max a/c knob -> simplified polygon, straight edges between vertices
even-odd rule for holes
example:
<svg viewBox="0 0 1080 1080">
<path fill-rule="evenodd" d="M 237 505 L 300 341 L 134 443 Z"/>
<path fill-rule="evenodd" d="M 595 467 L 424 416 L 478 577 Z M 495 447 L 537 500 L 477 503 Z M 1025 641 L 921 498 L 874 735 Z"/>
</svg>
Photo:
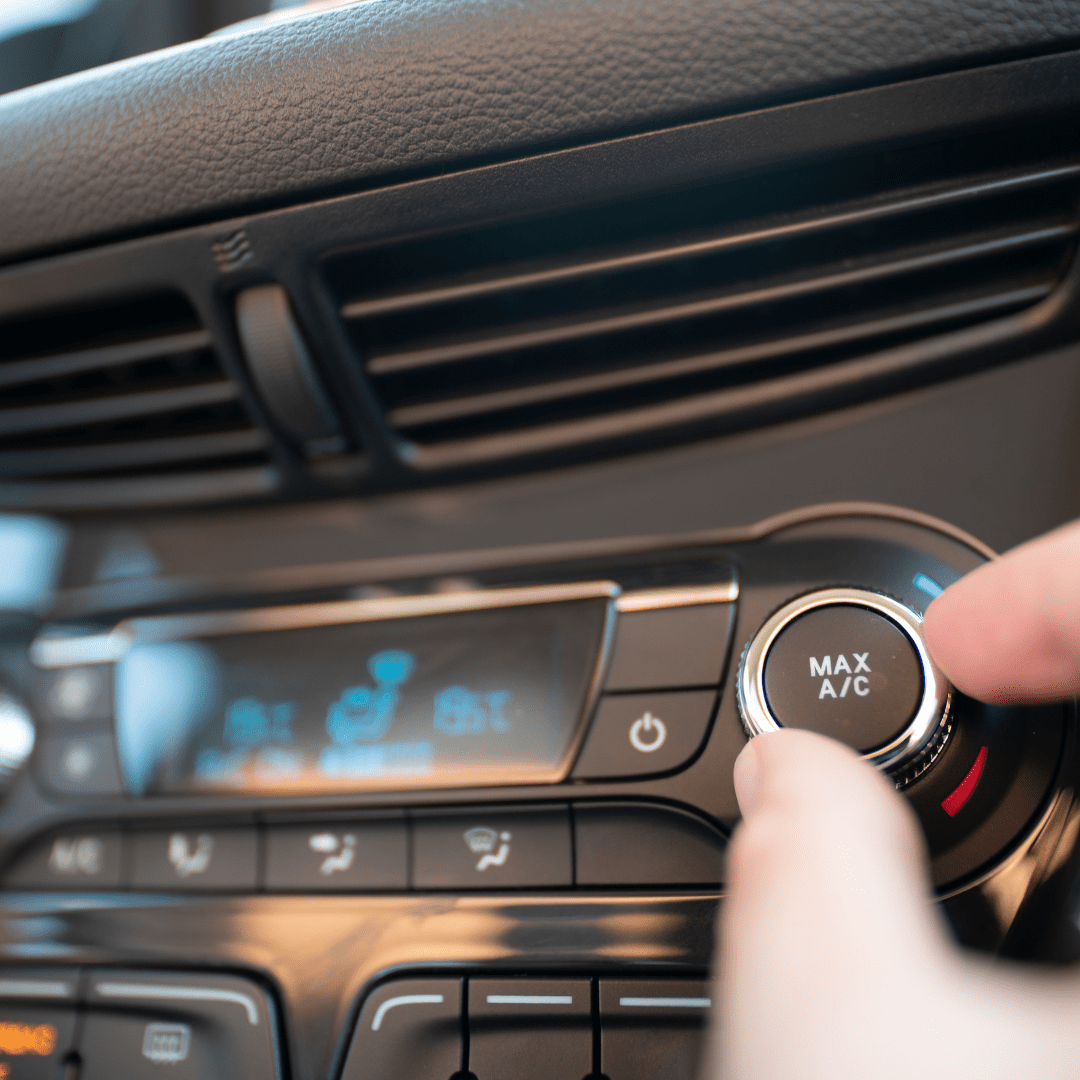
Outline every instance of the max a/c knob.
<svg viewBox="0 0 1080 1080">
<path fill-rule="evenodd" d="M 927 651 L 921 633 L 921 615 L 895 599 L 866 589 L 832 588 L 802 596 L 785 605 L 763 624 L 745 650 L 738 674 L 737 695 L 744 727 L 750 736 L 787 727 L 812 730 L 845 742 L 871 763 L 889 772 L 901 787 L 922 773 L 942 750 L 950 732 L 949 711 L 951 688 Z"/>
</svg>

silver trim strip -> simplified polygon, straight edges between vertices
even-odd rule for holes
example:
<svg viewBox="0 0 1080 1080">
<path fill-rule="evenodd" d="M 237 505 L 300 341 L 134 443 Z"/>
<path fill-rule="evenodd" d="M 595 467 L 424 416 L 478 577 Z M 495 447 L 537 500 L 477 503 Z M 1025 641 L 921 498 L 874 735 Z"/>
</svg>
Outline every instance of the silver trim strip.
<svg viewBox="0 0 1080 1080">
<path fill-rule="evenodd" d="M 739 595 L 739 583 L 734 578 L 725 583 L 709 585 L 662 588 L 623 593 L 615 601 L 616 609 L 619 613 L 690 606 L 713 603 L 728 603 L 736 601 Z"/>
<path fill-rule="evenodd" d="M 376 598 L 179 616 L 163 616 L 126 620 L 106 634 L 58 638 L 39 637 L 30 647 L 30 659 L 38 668 L 54 668 L 82 664 L 111 662 L 121 659 L 134 645 L 183 639 L 377 621 L 599 598 L 612 600 L 620 596 L 621 587 L 613 581 L 590 582 Z"/>
<path fill-rule="evenodd" d="M 440 994 L 414 994 L 412 995 L 404 995 L 389 999 L 383 1002 L 377 1010 L 371 1027 L 371 1031 L 378 1031 L 386 1012 L 393 1008 L 403 1005 L 414 1004 L 442 1004 L 445 998 Z"/>
<path fill-rule="evenodd" d="M 71 983 L 58 981 L 36 980 L 0 979 L 0 997 L 26 998 L 30 997 L 47 998 L 68 998 L 73 996 L 74 988 Z"/>
<path fill-rule="evenodd" d="M 923 695 L 914 716 L 891 743 L 863 755 L 863 759 L 882 769 L 894 768 L 918 754 L 932 737 L 937 728 L 951 694 L 950 686 L 926 649 L 921 632 L 922 617 L 915 611 L 888 596 L 860 589 L 848 588 L 833 588 L 818 591 L 793 600 L 770 617 L 752 639 L 743 658 L 737 677 L 738 702 L 744 725 L 750 737 L 783 728 L 768 706 L 764 685 L 765 660 L 773 643 L 785 627 L 797 617 L 817 608 L 842 604 L 867 608 L 884 616 L 896 625 L 910 641 L 918 656 L 923 680 Z"/>
<path fill-rule="evenodd" d="M 619 1007 L 664 1008 L 695 1008 L 700 1009 L 711 1008 L 712 1002 L 709 997 L 658 998 L 636 997 L 619 997 Z"/>
<path fill-rule="evenodd" d="M 573 1005 L 573 997 L 569 995 L 486 995 L 486 1001 L 490 1004 L 523 1005 Z"/>
<path fill-rule="evenodd" d="M 105 997 L 122 997 L 149 998 L 163 1000 L 218 1001 L 238 1004 L 245 1008 L 251 1026 L 257 1026 L 259 1021 L 257 1004 L 250 996 L 234 991 L 208 988 L 121 983 L 100 983 L 94 988 L 98 994 Z"/>
</svg>

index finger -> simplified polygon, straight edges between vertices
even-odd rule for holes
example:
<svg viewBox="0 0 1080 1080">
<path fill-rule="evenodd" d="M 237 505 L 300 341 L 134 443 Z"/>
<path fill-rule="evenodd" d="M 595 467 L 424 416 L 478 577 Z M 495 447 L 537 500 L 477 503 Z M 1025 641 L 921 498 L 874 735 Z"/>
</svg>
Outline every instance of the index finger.
<svg viewBox="0 0 1080 1080">
<path fill-rule="evenodd" d="M 1075 522 L 1012 550 L 1000 559 L 984 565 L 950 587 L 928 607 L 923 628 L 927 645 L 941 668 L 957 688 L 975 698 L 997 704 L 1058 700 L 1080 694 L 1080 522 Z"/>
</svg>

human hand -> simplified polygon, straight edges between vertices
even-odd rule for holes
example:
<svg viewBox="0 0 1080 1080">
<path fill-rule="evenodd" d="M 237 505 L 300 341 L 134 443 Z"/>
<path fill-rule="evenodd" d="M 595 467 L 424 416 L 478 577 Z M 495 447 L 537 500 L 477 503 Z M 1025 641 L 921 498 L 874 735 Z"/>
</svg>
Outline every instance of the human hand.
<svg viewBox="0 0 1080 1080">
<path fill-rule="evenodd" d="M 811 733 L 790 730 L 756 737 L 735 762 L 735 783 L 743 818 L 729 845 L 729 891 L 721 912 L 718 957 L 719 998 L 709 1075 L 731 1080 L 890 1080 L 915 1073 L 927 1080 L 1066 1077 L 1080 1073 L 1080 980 L 1032 972 L 964 954 L 954 945 L 933 901 L 922 837 L 915 815 L 886 779 L 844 746 Z M 1080 692 L 1080 522 L 1022 547 L 965 577 L 930 605 L 924 625 L 926 640 L 938 663 L 959 689 L 987 701 L 1010 702 L 1063 698 Z"/>
</svg>

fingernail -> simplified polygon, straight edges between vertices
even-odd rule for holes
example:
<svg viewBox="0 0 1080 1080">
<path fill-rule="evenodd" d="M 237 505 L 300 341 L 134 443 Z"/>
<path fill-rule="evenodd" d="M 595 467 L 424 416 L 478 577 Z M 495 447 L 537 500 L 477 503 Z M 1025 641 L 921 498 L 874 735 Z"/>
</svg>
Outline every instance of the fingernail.
<svg viewBox="0 0 1080 1080">
<path fill-rule="evenodd" d="M 755 748 L 755 740 L 751 739 L 740 753 L 733 767 L 733 780 L 737 798 L 742 815 L 745 819 L 752 813 L 757 801 L 760 787 L 760 765 Z"/>
</svg>

